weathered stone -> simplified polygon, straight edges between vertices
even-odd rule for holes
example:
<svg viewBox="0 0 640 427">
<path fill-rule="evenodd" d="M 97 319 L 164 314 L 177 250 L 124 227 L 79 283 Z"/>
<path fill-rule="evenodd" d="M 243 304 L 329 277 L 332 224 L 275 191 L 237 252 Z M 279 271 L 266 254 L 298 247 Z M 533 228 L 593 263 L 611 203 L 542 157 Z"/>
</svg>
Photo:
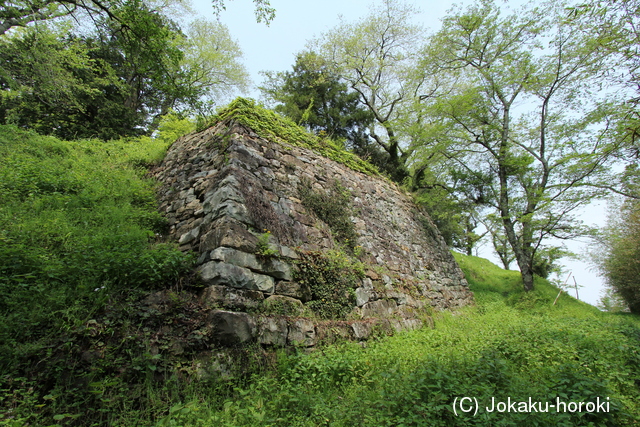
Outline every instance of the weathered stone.
<svg viewBox="0 0 640 427">
<path fill-rule="evenodd" d="M 230 248 L 223 247 L 219 247 L 211 252 L 210 259 L 216 261 L 220 261 L 242 267 L 248 268 L 254 270 L 260 270 L 261 264 L 254 254 L 250 254 Z"/>
<path fill-rule="evenodd" d="M 255 290 L 256 289 L 266 293 L 273 293 L 275 286 L 275 281 L 272 277 L 255 273 L 253 273 Z"/>
<path fill-rule="evenodd" d="M 286 319 L 282 318 L 268 317 L 261 317 L 257 319 L 258 339 L 258 343 L 265 345 L 271 345 L 279 347 L 284 347 L 287 341 L 288 329 Z"/>
<path fill-rule="evenodd" d="M 231 201 L 243 203 L 244 199 L 241 193 L 237 188 L 239 185 L 236 179 L 230 175 L 225 178 L 214 191 L 205 194 L 204 199 L 203 209 L 206 214 L 211 212 L 224 202 Z"/>
<path fill-rule="evenodd" d="M 408 295 L 404 293 L 393 290 L 394 291 L 386 291 L 385 293 L 386 297 L 395 300 L 398 305 L 402 305 L 407 304 L 408 300 Z"/>
<path fill-rule="evenodd" d="M 275 293 L 281 295 L 289 296 L 300 300 L 304 303 L 312 299 L 311 291 L 307 285 L 301 284 L 294 282 L 281 281 L 276 283 Z"/>
<path fill-rule="evenodd" d="M 305 347 L 315 346 L 316 338 L 314 323 L 307 319 L 298 319 L 289 325 L 288 332 L 288 344 L 297 345 Z"/>
<path fill-rule="evenodd" d="M 373 327 L 373 323 L 369 322 L 352 322 L 351 326 L 355 338 L 359 340 L 366 339 L 371 335 Z"/>
<path fill-rule="evenodd" d="M 211 212 L 207 212 L 205 209 L 205 214 L 210 213 L 212 217 L 213 220 L 224 217 L 233 219 L 241 222 L 247 224 L 254 225 L 249 215 L 247 208 L 244 204 L 230 200 L 226 201 L 213 207 Z"/>
<path fill-rule="evenodd" d="M 229 248 L 223 247 L 219 247 L 210 253 L 210 259 L 216 261 L 220 261 L 249 269 L 272 276 L 279 279 L 288 280 L 292 280 L 292 270 L 289 264 L 278 259 L 272 258 L 268 258 L 264 259 L 260 258 L 255 255 Z"/>
<path fill-rule="evenodd" d="M 181 245 L 188 243 L 194 240 L 199 236 L 200 228 L 196 227 L 187 233 L 183 234 L 180 238 L 178 242 Z"/>
<path fill-rule="evenodd" d="M 280 246 L 280 254 L 284 257 L 294 259 L 299 259 L 299 257 L 296 251 L 286 246 Z"/>
<path fill-rule="evenodd" d="M 199 267 L 200 278 L 208 285 L 223 285 L 243 289 L 257 290 L 268 293 L 273 293 L 275 282 L 272 277 L 254 273 L 249 269 L 222 262 L 217 262 L 209 262 Z"/>
<path fill-rule="evenodd" d="M 397 307 L 397 303 L 393 300 L 376 300 L 378 301 L 369 302 L 362 307 L 361 312 L 363 317 L 384 318 L 391 316 L 395 312 Z"/>
<path fill-rule="evenodd" d="M 363 287 L 360 287 L 355 290 L 356 302 L 357 307 L 361 307 L 371 299 L 373 295 L 372 291 Z"/>
<path fill-rule="evenodd" d="M 213 308 L 221 307 L 234 310 L 242 310 L 259 308 L 262 304 L 264 299 L 264 295 L 261 291 L 239 289 L 218 285 L 213 285 L 204 289 L 201 300 L 206 307 Z"/>
<path fill-rule="evenodd" d="M 224 346 L 234 346 L 249 343 L 255 338 L 256 330 L 256 326 L 254 321 L 248 314 L 228 311 L 217 310 L 212 312 L 208 319 L 211 326 L 211 336 L 215 342 Z"/>
<path fill-rule="evenodd" d="M 256 249 L 258 238 L 247 230 L 245 226 L 228 218 L 223 219 L 212 223 L 211 230 L 201 238 L 200 247 L 200 252 L 216 249 L 221 246 L 232 248 L 245 252 L 254 253 Z"/>
</svg>

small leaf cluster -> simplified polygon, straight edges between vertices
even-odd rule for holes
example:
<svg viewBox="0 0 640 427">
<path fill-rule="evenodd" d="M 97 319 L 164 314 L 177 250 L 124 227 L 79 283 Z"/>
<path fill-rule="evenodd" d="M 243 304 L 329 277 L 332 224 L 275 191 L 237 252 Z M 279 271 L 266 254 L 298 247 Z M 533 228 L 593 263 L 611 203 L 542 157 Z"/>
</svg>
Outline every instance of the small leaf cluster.
<svg viewBox="0 0 640 427">
<path fill-rule="evenodd" d="M 278 250 L 273 248 L 270 243 L 271 236 L 271 232 L 267 230 L 263 233 L 259 235 L 256 245 L 256 255 L 267 258 L 278 256 L 279 254 Z"/>
</svg>

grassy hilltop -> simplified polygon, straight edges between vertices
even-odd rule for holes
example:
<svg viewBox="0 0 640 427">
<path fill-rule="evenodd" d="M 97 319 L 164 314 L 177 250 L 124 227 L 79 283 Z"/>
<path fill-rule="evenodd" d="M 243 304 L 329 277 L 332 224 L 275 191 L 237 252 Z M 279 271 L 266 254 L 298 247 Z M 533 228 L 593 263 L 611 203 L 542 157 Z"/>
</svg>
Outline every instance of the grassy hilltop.
<svg viewBox="0 0 640 427">
<path fill-rule="evenodd" d="M 245 371 L 219 376 L 202 374 L 201 363 L 188 353 L 174 351 L 171 342 L 158 342 L 156 331 L 166 326 L 184 331 L 194 348 L 197 337 L 189 326 L 200 314 L 188 298 L 190 257 L 170 245 L 155 242 L 166 226 L 155 206 L 154 183 L 145 178 L 146 167 L 161 158 L 172 137 L 113 141 L 92 140 L 68 142 L 0 125 L 0 426 L 393 426 L 552 426 L 631 426 L 640 424 L 640 319 L 630 315 L 603 313 L 564 294 L 553 305 L 558 289 L 539 278 L 534 292 L 524 293 L 517 273 L 503 270 L 483 259 L 455 254 L 476 296 L 477 305 L 454 313 L 435 314 L 435 327 L 376 338 L 364 344 L 350 343 L 328 346 L 312 353 L 285 351 L 265 354 L 257 348 L 237 352 L 245 361 Z M 484 410 L 493 397 L 499 401 L 516 400 L 587 402 L 608 399 L 610 412 L 490 413 Z M 158 313 L 139 302 L 150 292 L 170 287 L 175 303 L 169 313 Z M 453 413 L 454 398 L 476 397 L 481 405 L 477 415 Z"/>
</svg>

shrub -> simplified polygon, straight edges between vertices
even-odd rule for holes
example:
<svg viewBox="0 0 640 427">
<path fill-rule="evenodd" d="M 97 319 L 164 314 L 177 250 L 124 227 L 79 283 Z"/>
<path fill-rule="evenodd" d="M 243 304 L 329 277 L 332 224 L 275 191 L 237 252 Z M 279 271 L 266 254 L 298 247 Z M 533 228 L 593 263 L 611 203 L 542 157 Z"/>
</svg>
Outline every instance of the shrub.
<svg viewBox="0 0 640 427">
<path fill-rule="evenodd" d="M 296 280 L 302 285 L 308 286 L 311 291 L 312 299 L 306 304 L 315 314 L 324 319 L 333 319 L 344 318 L 354 306 L 355 300 L 354 290 L 359 286 L 361 280 L 364 276 L 364 269 L 361 263 L 352 261 L 346 254 L 336 251 L 325 254 L 318 252 L 300 252 L 300 258 L 297 262 Z"/>
</svg>

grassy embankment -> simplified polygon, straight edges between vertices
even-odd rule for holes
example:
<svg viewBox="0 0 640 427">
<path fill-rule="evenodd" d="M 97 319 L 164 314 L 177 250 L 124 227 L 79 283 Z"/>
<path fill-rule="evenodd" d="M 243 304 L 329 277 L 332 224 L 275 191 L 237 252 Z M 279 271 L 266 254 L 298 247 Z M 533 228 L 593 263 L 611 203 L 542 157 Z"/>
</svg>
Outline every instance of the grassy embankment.
<svg viewBox="0 0 640 427">
<path fill-rule="evenodd" d="M 537 280 L 535 292 L 524 294 L 517 272 L 506 271 L 483 259 L 455 254 L 476 294 L 477 305 L 454 314 L 445 312 L 437 316 L 435 328 L 408 332 L 371 342 L 364 348 L 354 343 L 331 347 L 317 353 L 281 358 L 277 372 L 257 377 L 226 400 L 214 399 L 203 390 L 185 404 L 176 405 L 160 425 L 241 426 L 250 425 L 325 426 L 515 426 L 599 426 L 638 425 L 640 418 L 640 319 L 630 315 L 604 313 L 565 294 L 553 305 L 558 289 L 541 279 Z M 559 412 L 550 407 L 548 412 L 488 412 L 485 408 L 491 405 L 491 396 L 497 401 L 529 401 L 555 404 L 558 398 L 563 402 L 608 402 L 609 413 Z M 479 402 L 478 415 L 454 413 L 452 404 L 456 397 L 476 397 Z M 546 409 L 538 403 L 535 407 L 538 411 Z"/>
<path fill-rule="evenodd" d="M 163 221 L 155 212 L 152 183 L 144 179 L 144 166 L 160 158 L 167 144 L 159 140 L 65 142 L 2 126 L 0 138 L 0 426 L 50 425 L 285 426 L 373 426 L 520 425 L 524 426 L 637 425 L 640 421 L 640 320 L 635 316 L 605 314 L 564 294 L 553 307 L 557 289 L 540 279 L 533 293 L 523 294 L 517 273 L 505 271 L 482 259 L 457 255 L 477 298 L 477 305 L 454 313 L 437 314 L 435 328 L 402 333 L 368 342 L 365 347 L 353 342 L 327 347 L 311 354 L 279 352 L 270 366 L 250 366 L 256 374 L 203 379 L 187 354 L 173 354 L 167 347 L 155 354 L 150 353 L 150 341 L 155 337 L 153 328 L 188 320 L 188 307 L 176 286 L 176 308 L 168 315 L 141 310 L 138 301 L 149 291 L 175 284 L 189 261 L 171 246 L 154 244 L 154 234 L 163 230 Z M 491 398 L 518 400 L 584 402 L 608 399 L 610 412 L 593 413 L 490 413 L 484 410 Z M 476 397 L 481 405 L 477 416 L 453 414 L 454 398 Z"/>
</svg>

